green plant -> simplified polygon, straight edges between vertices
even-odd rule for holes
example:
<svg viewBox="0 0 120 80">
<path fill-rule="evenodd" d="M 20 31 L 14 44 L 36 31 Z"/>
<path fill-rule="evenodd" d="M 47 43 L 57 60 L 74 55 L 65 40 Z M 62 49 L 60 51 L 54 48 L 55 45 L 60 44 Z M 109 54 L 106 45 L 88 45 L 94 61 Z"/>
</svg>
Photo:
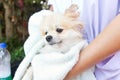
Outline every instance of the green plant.
<svg viewBox="0 0 120 80">
<path fill-rule="evenodd" d="M 11 63 L 14 63 L 23 59 L 24 55 L 24 51 L 22 46 L 18 46 L 20 47 L 14 48 L 15 50 L 12 51 L 14 52 L 11 52 Z"/>
</svg>

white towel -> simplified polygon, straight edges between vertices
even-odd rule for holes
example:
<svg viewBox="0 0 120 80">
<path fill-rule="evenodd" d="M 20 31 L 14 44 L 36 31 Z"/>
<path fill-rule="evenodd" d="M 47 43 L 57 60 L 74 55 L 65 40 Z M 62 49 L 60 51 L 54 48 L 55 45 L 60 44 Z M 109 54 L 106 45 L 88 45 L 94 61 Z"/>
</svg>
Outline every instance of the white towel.
<svg viewBox="0 0 120 80">
<path fill-rule="evenodd" d="M 30 50 L 30 53 L 26 55 L 22 62 L 20 64 L 15 73 L 13 80 L 21 80 L 24 75 L 32 60 L 36 54 L 42 47 L 44 44 L 44 39 L 43 41 L 42 39 L 38 41 L 35 45 L 36 46 L 32 46 L 34 47 Z"/>
<path fill-rule="evenodd" d="M 34 79 L 32 80 L 63 80 L 67 74 L 72 68 L 76 63 L 78 61 L 80 49 L 81 51 L 87 44 L 87 43 L 85 40 L 78 43 L 78 44 L 71 48 L 71 50 L 64 54 L 62 53 L 55 52 L 49 53 L 45 53 L 44 55 L 44 53 L 36 55 L 33 59 L 32 61 L 33 75 Z M 84 77 L 80 76 L 79 79 L 77 80 L 95 80 L 95 78 L 93 74 L 93 71 L 89 70 L 88 72 L 85 72 L 84 76 L 83 74 Z M 81 77 L 83 78 L 81 79 L 80 77 Z"/>
<path fill-rule="evenodd" d="M 80 42 L 76 45 L 71 48 L 68 52 L 63 54 L 63 53 L 54 52 L 50 53 L 41 53 L 36 55 L 36 54 L 42 47 L 44 43 L 43 40 L 40 40 L 31 50 L 29 54 L 27 55 L 26 56 L 18 68 L 15 75 L 13 80 L 22 80 L 23 76 L 25 75 L 25 71 L 26 71 L 31 61 L 32 64 L 33 80 L 63 80 L 67 74 L 72 68 L 76 63 L 77 62 L 79 57 L 79 53 L 83 48 L 87 46 L 87 42 L 84 40 Z M 77 76 L 73 79 L 71 80 L 96 80 L 92 69 L 88 69 L 90 70 L 87 70 L 81 74 L 82 75 Z M 30 79 L 28 78 L 27 78 L 28 80 Z"/>
</svg>

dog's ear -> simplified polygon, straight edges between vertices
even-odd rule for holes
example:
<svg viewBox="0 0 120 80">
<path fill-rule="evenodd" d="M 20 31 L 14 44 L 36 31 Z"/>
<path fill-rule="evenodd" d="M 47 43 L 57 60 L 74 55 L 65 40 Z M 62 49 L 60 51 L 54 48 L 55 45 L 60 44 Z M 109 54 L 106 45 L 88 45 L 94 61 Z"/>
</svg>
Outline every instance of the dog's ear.
<svg viewBox="0 0 120 80">
<path fill-rule="evenodd" d="M 79 21 L 75 21 L 77 20 L 71 22 L 73 23 L 72 28 L 76 31 L 81 32 L 83 28 L 83 23 Z"/>
<path fill-rule="evenodd" d="M 78 10 L 79 7 L 77 6 L 79 5 L 73 4 L 67 9 L 66 8 L 64 15 L 69 18 L 72 22 L 69 24 L 71 24 L 73 29 L 76 31 L 81 32 L 83 28 L 83 23 L 78 19 L 80 15 L 80 12 Z"/>
<path fill-rule="evenodd" d="M 72 19 L 75 19 L 79 17 L 80 16 L 80 12 L 78 10 L 78 6 L 76 4 L 72 4 L 67 10 L 66 8 L 64 15 Z"/>
</svg>

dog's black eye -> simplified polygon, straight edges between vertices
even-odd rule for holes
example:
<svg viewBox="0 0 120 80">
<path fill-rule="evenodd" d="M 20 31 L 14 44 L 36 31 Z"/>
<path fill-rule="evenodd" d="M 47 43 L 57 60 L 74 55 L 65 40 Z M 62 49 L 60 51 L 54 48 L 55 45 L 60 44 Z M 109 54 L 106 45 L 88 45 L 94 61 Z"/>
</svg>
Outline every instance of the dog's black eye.
<svg viewBox="0 0 120 80">
<path fill-rule="evenodd" d="M 48 32 L 45 32 L 45 34 L 46 36 Z"/>
<path fill-rule="evenodd" d="M 64 29 L 58 28 L 55 30 L 59 33 L 61 33 L 63 30 Z"/>
</svg>

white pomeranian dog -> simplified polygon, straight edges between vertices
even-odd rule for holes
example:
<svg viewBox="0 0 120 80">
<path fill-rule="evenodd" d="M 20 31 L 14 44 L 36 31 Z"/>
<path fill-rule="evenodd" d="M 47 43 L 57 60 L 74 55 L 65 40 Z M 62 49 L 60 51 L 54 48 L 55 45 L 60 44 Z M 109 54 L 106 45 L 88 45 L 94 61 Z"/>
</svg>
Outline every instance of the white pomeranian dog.
<svg viewBox="0 0 120 80">
<path fill-rule="evenodd" d="M 72 47 L 78 44 L 80 44 L 80 42 L 84 41 L 82 32 L 83 26 L 83 25 L 79 19 L 78 21 L 79 13 L 78 11 L 77 13 L 77 6 L 75 5 L 71 5 L 69 9 L 66 10 L 65 14 L 61 15 L 62 14 L 57 14 L 53 13 L 50 15 L 43 16 L 41 23 L 40 21 L 41 25 L 39 26 L 41 26 L 40 30 L 42 35 L 42 40 L 43 38 L 44 45 L 42 45 L 42 48 L 38 51 L 36 55 L 31 62 L 31 64 L 29 68 L 26 71 L 22 79 L 23 80 L 62 80 L 70 70 L 75 64 L 77 61 L 79 56 L 77 56 L 77 59 L 76 59 L 71 62 L 68 61 L 65 63 L 69 62 L 66 64 L 64 63 L 66 59 L 64 58 L 67 57 L 71 57 L 71 61 L 72 61 L 72 59 L 74 52 L 72 52 L 72 56 L 68 56 L 70 51 Z M 81 75 L 80 76 L 73 79 L 78 80 L 96 80 L 94 76 L 93 71 L 91 68 L 90 70 L 86 71 Z M 80 51 L 76 49 L 74 49 L 78 51 L 76 52 L 79 53 L 85 46 L 84 44 Z M 64 72 L 66 69 L 66 72 L 62 74 L 61 72 Z M 56 70 L 53 66 L 54 65 L 56 66 Z M 55 59 L 51 60 L 51 58 L 55 58 Z M 69 68 L 69 65 L 73 65 L 71 66 Z M 61 59 L 64 59 L 64 60 L 61 61 Z M 52 52 L 56 52 L 55 54 Z M 61 78 L 57 78 L 59 77 L 63 77 Z M 40 61 L 44 60 L 43 61 L 43 62 Z M 48 61 L 49 65 L 47 63 Z M 69 63 L 73 63 L 71 64 L 69 64 Z M 52 61 L 55 60 L 57 61 Z M 57 75 L 59 75 L 60 73 L 60 76 Z M 47 70 L 48 68 L 48 72 Z M 52 76 L 53 74 L 54 76 Z M 15 78 L 14 80 L 16 80 Z M 49 62 L 50 61 L 52 62 Z M 51 66 L 52 65 L 52 68 Z"/>
</svg>

